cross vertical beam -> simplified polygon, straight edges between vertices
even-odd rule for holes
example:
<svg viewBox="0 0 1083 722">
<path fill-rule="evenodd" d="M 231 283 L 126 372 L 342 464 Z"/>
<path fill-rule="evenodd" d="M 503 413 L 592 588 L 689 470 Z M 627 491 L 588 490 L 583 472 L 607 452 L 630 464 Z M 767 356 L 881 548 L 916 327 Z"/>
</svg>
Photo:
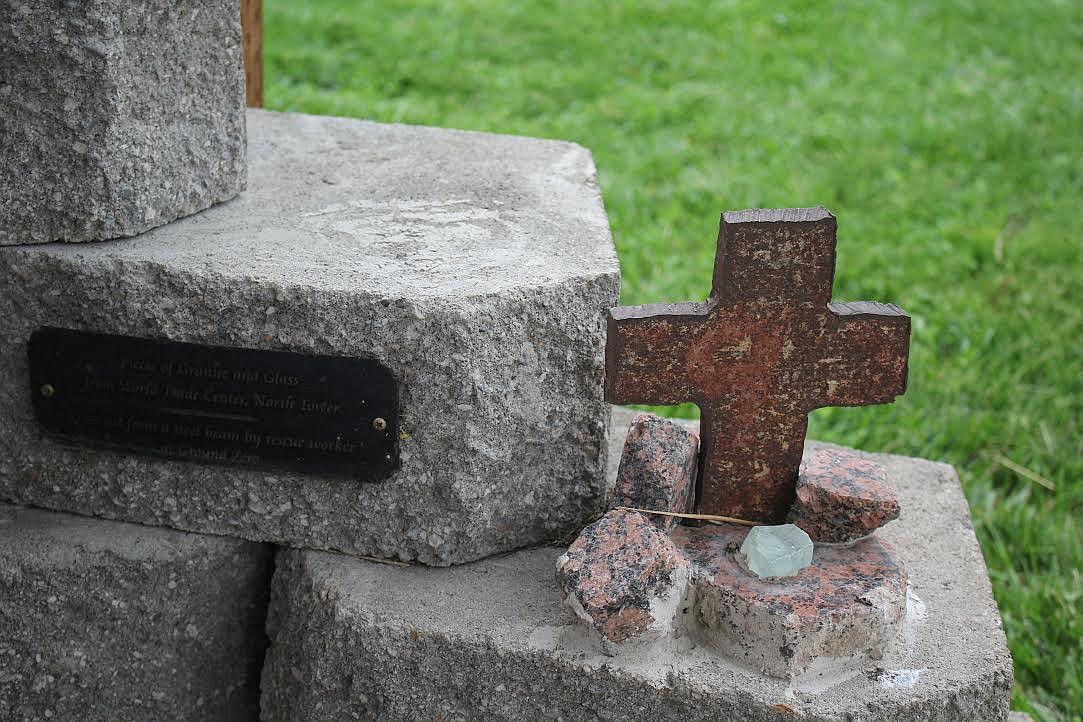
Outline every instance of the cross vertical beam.
<svg viewBox="0 0 1083 722">
<path fill-rule="evenodd" d="M 263 102 L 263 0 L 241 0 L 241 18 L 243 45 L 243 53 L 246 83 L 246 107 L 262 108 Z"/>
</svg>

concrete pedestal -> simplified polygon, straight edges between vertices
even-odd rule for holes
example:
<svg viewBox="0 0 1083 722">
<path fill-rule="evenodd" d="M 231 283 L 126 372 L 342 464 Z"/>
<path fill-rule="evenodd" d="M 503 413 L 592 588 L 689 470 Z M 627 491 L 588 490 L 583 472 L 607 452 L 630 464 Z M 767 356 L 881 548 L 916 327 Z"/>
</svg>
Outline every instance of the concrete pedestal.
<svg viewBox="0 0 1083 722">
<path fill-rule="evenodd" d="M 553 567 L 563 549 L 534 549 L 445 570 L 377 564 L 319 552 L 290 550 L 279 555 L 268 625 L 272 641 L 264 671 L 262 711 L 265 719 L 299 721 L 360 718 L 526 719 L 816 720 L 998 721 L 1007 718 L 1012 680 L 1011 660 L 983 561 L 956 473 L 947 465 L 902 457 L 869 455 L 884 465 L 899 489 L 902 516 L 878 533 L 894 546 L 910 574 L 907 617 L 881 659 L 856 668 L 813 668 L 791 681 L 775 679 L 723 659 L 706 640 L 687 637 L 606 657 L 592 632 L 561 605 Z M 629 416 L 621 413 L 613 436 L 622 443 Z"/>
<path fill-rule="evenodd" d="M 618 300 L 618 267 L 590 155 L 584 148 L 562 142 L 250 110 L 250 189 L 234 201 L 130 239 L 95 244 L 0 247 L 0 499 L 84 514 L 307 547 L 446 565 L 572 535 L 603 508 L 608 410 L 602 399 L 603 314 Z M 375 359 L 390 369 L 398 384 L 401 468 L 387 479 L 340 478 L 159 459 L 66 446 L 43 436 L 34 415 L 27 357 L 28 338 L 42 326 L 220 346 Z"/>
<path fill-rule="evenodd" d="M 0 719 L 13 722 L 50 719 L 89 722 L 128 720 L 201 720 L 229 722 L 257 719 L 259 671 L 266 643 L 263 627 L 273 552 L 268 545 L 73 516 L 0 504 Z"/>
</svg>

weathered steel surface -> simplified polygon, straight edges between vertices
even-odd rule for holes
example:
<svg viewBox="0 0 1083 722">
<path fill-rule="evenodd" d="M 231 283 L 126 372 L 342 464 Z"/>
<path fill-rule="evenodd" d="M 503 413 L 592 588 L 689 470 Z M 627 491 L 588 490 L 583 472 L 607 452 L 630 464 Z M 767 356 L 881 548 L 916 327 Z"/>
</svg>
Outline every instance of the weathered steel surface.
<svg viewBox="0 0 1083 722">
<path fill-rule="evenodd" d="M 246 89 L 246 103 L 248 107 L 262 108 L 264 92 L 263 43 L 263 0 L 241 0 L 241 18 Z"/>
<path fill-rule="evenodd" d="M 867 302 L 830 303 L 835 263 L 836 221 L 824 208 L 729 212 L 722 215 L 711 297 L 704 303 L 661 304 L 613 308 L 609 314 L 606 354 L 606 397 L 611 403 L 669 405 L 692 402 L 701 408 L 701 468 L 696 506 L 699 512 L 781 523 L 792 504 L 809 412 L 818 407 L 889 403 L 906 389 L 910 318 L 894 305 Z"/>
</svg>

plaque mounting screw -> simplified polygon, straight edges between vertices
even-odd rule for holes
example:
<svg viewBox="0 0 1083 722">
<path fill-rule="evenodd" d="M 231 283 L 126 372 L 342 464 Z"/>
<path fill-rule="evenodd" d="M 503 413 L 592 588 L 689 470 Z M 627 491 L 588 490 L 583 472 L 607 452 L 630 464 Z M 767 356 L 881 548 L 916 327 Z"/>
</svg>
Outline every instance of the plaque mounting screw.
<svg viewBox="0 0 1083 722">
<path fill-rule="evenodd" d="M 40 391 L 43 397 L 50 398 L 55 395 L 55 388 L 50 384 L 45 384 L 41 387 Z"/>
<path fill-rule="evenodd" d="M 383 417 L 378 417 L 373 420 L 372 424 L 372 428 L 377 431 L 382 431 L 386 430 L 387 426 L 387 422 Z"/>
</svg>

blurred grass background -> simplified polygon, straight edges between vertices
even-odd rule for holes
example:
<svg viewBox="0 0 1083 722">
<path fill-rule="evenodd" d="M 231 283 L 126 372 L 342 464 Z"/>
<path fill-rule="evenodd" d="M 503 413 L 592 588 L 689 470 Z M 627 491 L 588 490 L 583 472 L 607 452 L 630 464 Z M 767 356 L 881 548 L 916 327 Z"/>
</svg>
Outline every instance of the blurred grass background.
<svg viewBox="0 0 1083 722">
<path fill-rule="evenodd" d="M 840 2 L 813 9 L 800 2 L 500 2 L 363 2 L 356 0 L 269 0 L 266 7 L 267 108 L 574 140 L 593 150 L 624 276 L 624 303 L 703 299 L 709 290 L 719 212 L 728 209 L 825 205 L 840 219 L 835 299 L 895 301 L 914 316 L 910 391 L 893 406 L 817 411 L 809 435 L 851 446 L 950 461 L 962 476 L 1013 654 L 1017 679 L 1014 706 L 1047 721 L 1083 716 L 1082 537 L 1078 518 L 1083 502 L 1083 310 L 1083 4 L 1076 2 Z"/>
</svg>

